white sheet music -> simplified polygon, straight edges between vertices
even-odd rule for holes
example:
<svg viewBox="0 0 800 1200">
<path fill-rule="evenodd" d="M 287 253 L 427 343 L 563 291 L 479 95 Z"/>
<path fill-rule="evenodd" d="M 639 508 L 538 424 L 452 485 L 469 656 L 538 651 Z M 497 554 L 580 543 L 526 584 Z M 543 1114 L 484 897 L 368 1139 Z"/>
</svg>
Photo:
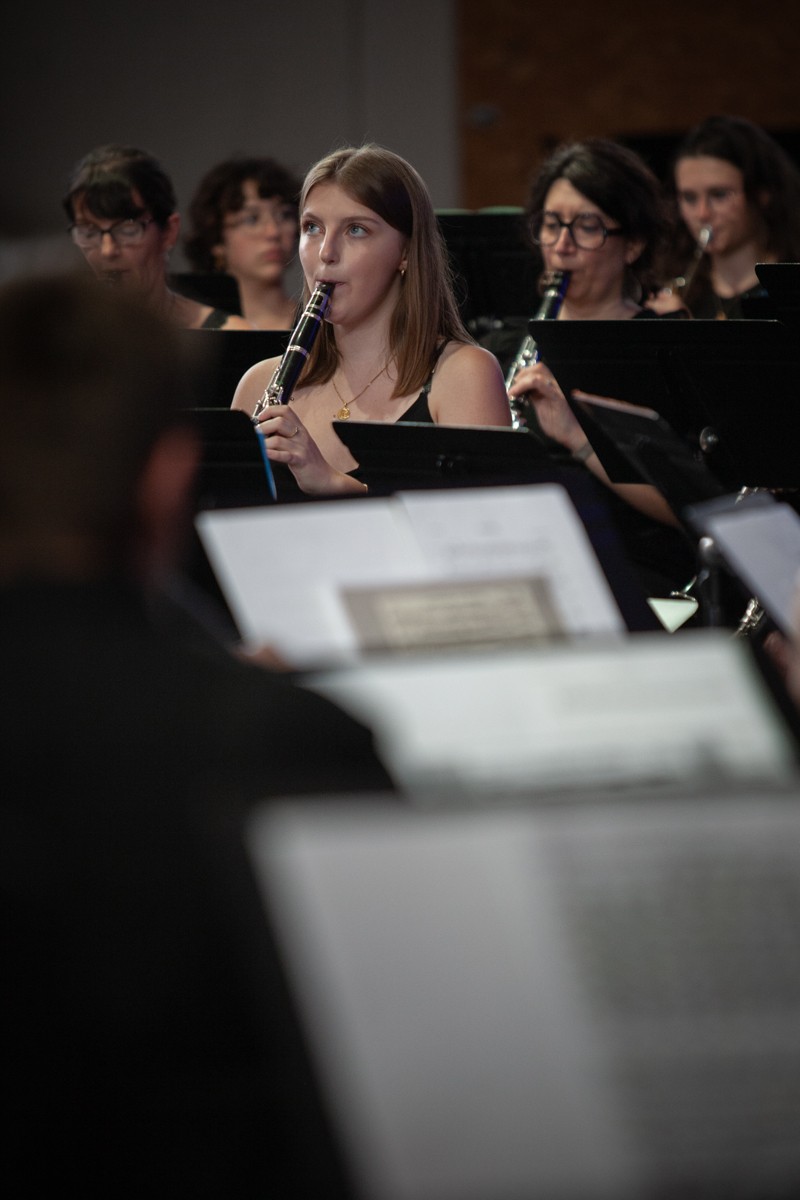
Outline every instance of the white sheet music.
<svg viewBox="0 0 800 1200">
<path fill-rule="evenodd" d="M 800 1176 L 800 1040 L 798 1033 L 800 962 L 795 951 L 800 869 L 800 816 L 796 794 L 774 798 L 757 788 L 733 800 L 724 790 L 652 803 L 646 795 L 607 805 L 417 814 L 404 806 L 264 805 L 249 824 L 247 845 L 283 950 L 313 1052 L 362 1195 L 374 1200 L 510 1200 L 661 1196 L 754 1197 L 797 1195 Z"/>
<path fill-rule="evenodd" d="M 360 587 L 384 587 L 451 580 L 543 578 L 550 588 L 562 627 L 570 634 L 624 633 L 624 623 L 583 526 L 565 491 L 556 485 L 409 493 L 388 499 L 350 502 L 322 501 L 310 505 L 205 512 L 196 520 L 200 536 L 247 645 L 272 644 L 298 667 L 358 657 L 359 637 L 342 596 L 345 590 Z"/>
<path fill-rule="evenodd" d="M 247 841 L 256 875 L 270 906 L 317 1066 L 363 1200 L 527 1200 L 539 1196 L 554 1200 L 627 1200 L 638 1195 L 639 1163 L 603 1060 L 601 1043 L 554 915 L 528 825 L 508 813 L 495 825 L 466 820 L 458 825 L 415 821 L 408 810 L 379 810 L 377 822 L 333 808 L 333 822 L 311 804 L 302 810 L 269 806 L 251 820 Z"/>
<path fill-rule="evenodd" d="M 395 507 L 388 502 L 354 503 L 321 502 L 306 506 L 205 512 L 196 521 L 207 553 L 246 643 L 251 646 L 273 644 L 296 666 L 356 655 L 357 639 L 338 596 L 343 586 L 420 581 L 431 577 L 407 523 L 398 520 Z"/>
<path fill-rule="evenodd" d="M 783 780 L 795 775 L 794 745 L 743 644 L 720 631 L 696 630 L 676 639 L 644 634 L 611 643 L 564 644 L 531 649 L 422 659 L 367 662 L 311 677 L 310 684 L 377 730 L 382 757 L 409 793 L 425 800 L 450 794 L 480 798 L 504 792 L 544 793 L 585 788 L 689 786 L 709 781 Z"/>
<path fill-rule="evenodd" d="M 591 542 L 565 490 L 557 485 L 537 485 L 535 489 L 515 487 L 429 493 L 405 493 L 399 497 L 408 515 L 418 543 L 432 569 L 443 572 L 446 577 L 467 578 L 543 575 L 548 581 L 564 624 L 571 633 L 623 631 L 624 625 L 607 580 L 599 568 Z"/>
</svg>

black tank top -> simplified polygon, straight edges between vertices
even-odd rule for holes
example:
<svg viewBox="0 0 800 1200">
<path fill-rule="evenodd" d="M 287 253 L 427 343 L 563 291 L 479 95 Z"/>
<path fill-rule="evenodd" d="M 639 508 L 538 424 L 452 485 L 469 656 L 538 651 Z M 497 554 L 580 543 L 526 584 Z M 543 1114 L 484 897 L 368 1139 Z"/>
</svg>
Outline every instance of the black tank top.
<svg viewBox="0 0 800 1200">
<path fill-rule="evenodd" d="M 444 348 L 444 342 L 435 351 L 433 362 L 430 373 L 420 393 L 407 410 L 398 418 L 398 422 L 433 423 L 429 405 L 429 395 L 438 361 Z"/>
</svg>

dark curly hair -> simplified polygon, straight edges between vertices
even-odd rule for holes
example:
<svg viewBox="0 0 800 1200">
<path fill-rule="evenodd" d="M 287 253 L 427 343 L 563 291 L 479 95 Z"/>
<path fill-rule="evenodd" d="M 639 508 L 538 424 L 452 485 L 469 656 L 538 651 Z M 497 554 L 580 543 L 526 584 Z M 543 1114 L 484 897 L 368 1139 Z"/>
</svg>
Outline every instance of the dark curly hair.
<svg viewBox="0 0 800 1200">
<path fill-rule="evenodd" d="M 642 241 L 643 248 L 639 258 L 627 268 L 631 276 L 626 290 L 637 300 L 649 294 L 656 285 L 654 265 L 666 241 L 670 225 L 661 187 L 656 176 L 635 152 L 609 139 L 592 138 L 561 145 L 547 158 L 534 177 L 525 211 L 529 236 L 533 237 L 536 219 L 543 209 L 547 193 L 557 180 L 564 179 L 617 223 L 628 238 Z"/>
<path fill-rule="evenodd" d="M 74 220 L 76 203 L 81 200 L 97 216 L 112 220 L 136 219 L 146 211 L 161 228 L 165 228 L 169 218 L 177 209 L 177 201 L 172 182 L 161 164 L 154 156 L 139 148 L 114 144 L 108 144 L 96 148 L 88 153 L 73 170 L 62 204 L 70 221 Z M 143 202 L 139 205 L 133 197 L 135 191 Z"/>
<path fill-rule="evenodd" d="M 273 158 L 237 156 L 222 162 L 211 168 L 201 180 L 187 210 L 191 227 L 184 240 L 184 251 L 189 262 L 196 271 L 209 272 L 218 269 L 213 250 L 222 240 L 223 221 L 226 215 L 240 211 L 245 203 L 243 184 L 250 180 L 254 181 L 259 196 L 264 199 L 276 197 L 297 207 L 301 181 Z"/>
</svg>

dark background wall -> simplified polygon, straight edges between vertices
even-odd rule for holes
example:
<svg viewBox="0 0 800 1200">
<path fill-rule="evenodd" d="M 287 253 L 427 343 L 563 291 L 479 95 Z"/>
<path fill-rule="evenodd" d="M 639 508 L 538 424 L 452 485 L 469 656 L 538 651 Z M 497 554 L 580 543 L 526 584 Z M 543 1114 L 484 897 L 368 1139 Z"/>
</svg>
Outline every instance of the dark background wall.
<svg viewBox="0 0 800 1200">
<path fill-rule="evenodd" d="M 300 171 L 335 145 L 373 138 L 407 156 L 423 173 L 438 207 L 522 203 L 531 171 L 557 140 L 591 133 L 649 135 L 679 132 L 711 111 L 737 111 L 789 136 L 800 127 L 800 5 L 796 1 L 682 0 L 648 4 L 635 0 L 576 0 L 561 6 L 536 0 L 282 0 L 225 0 L 210 12 L 193 0 L 76 0 L 62 5 L 27 5 L 19 0 L 5 18 L 0 51 L 3 186 L 0 190 L 0 276 L 39 257 L 74 255 L 64 236 L 60 199 L 70 168 L 88 149 L 107 140 L 140 143 L 163 159 L 184 207 L 204 169 L 235 150 L 272 153 Z"/>
<path fill-rule="evenodd" d="M 59 203 L 71 166 L 93 146 L 114 140 L 144 146 L 163 160 L 184 207 L 205 168 L 236 151 L 274 154 L 302 174 L 314 160 L 338 145 L 374 138 L 409 158 L 425 176 L 439 206 L 458 201 L 453 0 L 222 0 L 213 7 L 190 0 L 83 0 L 41 5 L 18 0 L 5 16 L 0 49 L 0 99 L 3 115 L 3 186 L 0 190 L 0 254 L 52 234 L 51 248 L 63 247 L 64 220 Z"/>
</svg>

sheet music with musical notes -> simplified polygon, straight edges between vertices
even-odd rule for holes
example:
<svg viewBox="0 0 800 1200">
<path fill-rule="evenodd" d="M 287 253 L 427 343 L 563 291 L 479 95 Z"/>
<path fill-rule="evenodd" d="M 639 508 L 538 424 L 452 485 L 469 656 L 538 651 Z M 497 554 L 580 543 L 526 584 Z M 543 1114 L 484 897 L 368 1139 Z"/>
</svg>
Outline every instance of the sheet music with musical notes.
<svg viewBox="0 0 800 1200">
<path fill-rule="evenodd" d="M 503 614 L 515 613 L 514 641 L 521 638 L 519 581 L 527 580 L 531 638 L 542 625 L 548 635 L 624 634 L 624 622 L 581 521 L 565 491 L 556 485 L 407 493 L 386 499 L 363 499 L 241 510 L 215 510 L 198 516 L 198 532 L 245 641 L 250 647 L 270 643 L 297 667 L 357 659 L 376 632 L 376 611 L 373 603 L 368 633 L 358 627 L 357 609 L 350 601 L 356 591 L 370 588 L 391 615 L 381 634 L 385 648 L 391 648 L 390 624 L 405 621 L 404 646 L 414 599 L 407 589 L 417 585 L 422 645 L 431 642 L 430 624 L 445 623 L 434 607 L 449 602 L 451 616 L 462 610 L 471 642 L 480 617 L 486 642 L 509 640 L 512 624 Z M 464 602 L 434 586 L 457 581 L 464 590 Z M 486 584 L 508 584 L 506 592 L 487 599 Z"/>
<path fill-rule="evenodd" d="M 600 567 L 586 531 L 563 487 L 545 484 L 530 488 L 515 487 L 401 494 L 399 498 L 409 519 L 418 544 L 430 567 L 450 578 L 477 578 L 536 575 L 546 578 L 567 633 L 624 632 L 624 626 L 610 588 Z"/>
</svg>

